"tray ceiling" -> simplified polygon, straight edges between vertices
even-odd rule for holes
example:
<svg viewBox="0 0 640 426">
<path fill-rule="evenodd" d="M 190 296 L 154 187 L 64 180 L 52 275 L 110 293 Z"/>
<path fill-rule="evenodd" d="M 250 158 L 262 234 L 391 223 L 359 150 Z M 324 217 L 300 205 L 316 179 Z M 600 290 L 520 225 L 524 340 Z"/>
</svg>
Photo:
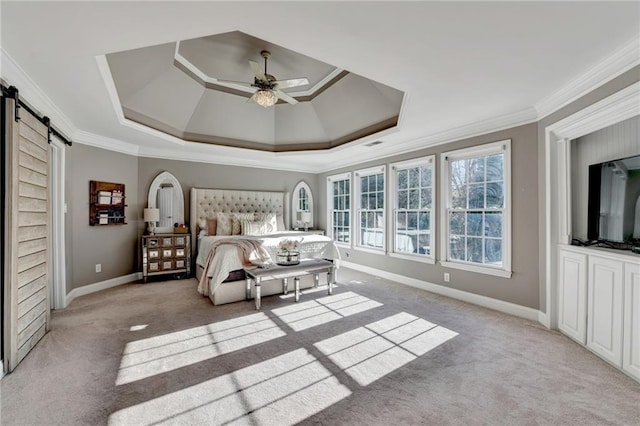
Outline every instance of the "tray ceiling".
<svg viewBox="0 0 640 426">
<path fill-rule="evenodd" d="M 225 33 L 113 53 L 106 56 L 122 110 L 125 118 L 190 142 L 196 142 L 276 152 L 329 149 L 397 126 L 403 98 L 402 92 L 386 85 L 238 31 Z M 298 100 L 299 104 L 293 105 L 280 101 L 275 106 L 266 108 L 247 101 L 257 89 L 218 80 L 226 80 L 253 83 L 253 74 L 248 61 L 252 60 L 264 66 L 264 61 L 260 54 L 263 49 L 272 52 L 268 64 L 268 73 L 281 80 L 305 76 L 309 81 L 308 85 L 283 90 Z"/>
</svg>

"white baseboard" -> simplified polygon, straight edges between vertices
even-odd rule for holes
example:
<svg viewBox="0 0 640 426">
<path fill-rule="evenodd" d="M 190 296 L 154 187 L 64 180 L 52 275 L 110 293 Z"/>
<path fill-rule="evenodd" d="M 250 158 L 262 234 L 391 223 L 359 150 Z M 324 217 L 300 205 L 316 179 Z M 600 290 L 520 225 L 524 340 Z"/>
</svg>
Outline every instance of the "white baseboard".
<svg viewBox="0 0 640 426">
<path fill-rule="evenodd" d="M 142 273 L 138 272 L 110 279 L 76 288 L 67 294 L 66 299 L 65 307 L 69 305 L 69 303 L 77 297 L 82 296 L 113 287 L 141 279 L 142 279 Z"/>
<path fill-rule="evenodd" d="M 541 312 L 535 309 L 488 297 L 467 292 L 424 281 L 369 267 L 342 260 L 341 266 L 374 275 L 406 285 L 449 297 L 505 313 L 534 321 L 539 322 Z"/>
<path fill-rule="evenodd" d="M 547 328 L 549 329 L 551 328 L 549 315 L 546 315 L 548 314 L 541 311 L 538 311 L 538 322 L 543 325 Z"/>
</svg>

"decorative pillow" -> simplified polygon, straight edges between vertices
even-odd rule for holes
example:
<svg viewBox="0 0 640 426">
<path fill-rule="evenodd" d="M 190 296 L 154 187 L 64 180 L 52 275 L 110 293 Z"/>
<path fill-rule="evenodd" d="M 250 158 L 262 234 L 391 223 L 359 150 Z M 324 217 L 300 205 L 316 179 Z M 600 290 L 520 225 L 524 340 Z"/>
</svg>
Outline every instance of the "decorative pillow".
<svg viewBox="0 0 640 426">
<path fill-rule="evenodd" d="M 271 222 L 259 221 L 241 220 L 242 228 L 242 235 L 263 235 L 275 232 Z"/>
<path fill-rule="evenodd" d="M 267 232 L 272 233 L 278 231 L 277 221 L 276 214 L 274 213 L 256 213 L 256 219 L 257 221 L 261 221 L 269 223 L 270 225 L 271 230 Z"/>
<path fill-rule="evenodd" d="M 216 231 L 216 235 L 232 235 L 233 221 L 231 215 L 228 213 L 217 212 L 216 216 L 217 224 Z"/>
<path fill-rule="evenodd" d="M 241 235 L 242 231 L 241 220 L 248 220 L 252 221 L 256 218 L 254 213 L 231 213 L 232 221 L 232 231 L 231 235 Z"/>
<path fill-rule="evenodd" d="M 216 235 L 217 231 L 217 217 L 210 217 L 206 219 L 206 226 L 207 234 L 210 235 Z"/>
</svg>

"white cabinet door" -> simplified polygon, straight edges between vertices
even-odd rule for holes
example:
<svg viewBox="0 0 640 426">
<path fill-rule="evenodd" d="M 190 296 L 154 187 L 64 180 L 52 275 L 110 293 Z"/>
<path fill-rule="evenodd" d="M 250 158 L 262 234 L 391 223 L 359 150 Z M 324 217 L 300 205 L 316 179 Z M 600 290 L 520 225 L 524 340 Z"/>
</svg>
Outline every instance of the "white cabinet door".
<svg viewBox="0 0 640 426">
<path fill-rule="evenodd" d="M 640 264 L 625 263 L 625 285 L 624 296 L 625 300 L 624 317 L 624 333 L 623 356 L 623 369 L 628 373 L 640 380 Z"/>
<path fill-rule="evenodd" d="M 587 286 L 587 256 L 583 254 L 560 250 L 559 255 L 558 299 L 559 303 L 558 328 L 563 333 L 582 344 L 586 344 L 586 328 Z"/>
<path fill-rule="evenodd" d="M 623 280 L 623 262 L 599 257 L 589 255 L 588 288 L 587 337 L 587 346 L 602 357 L 622 368 Z"/>
</svg>

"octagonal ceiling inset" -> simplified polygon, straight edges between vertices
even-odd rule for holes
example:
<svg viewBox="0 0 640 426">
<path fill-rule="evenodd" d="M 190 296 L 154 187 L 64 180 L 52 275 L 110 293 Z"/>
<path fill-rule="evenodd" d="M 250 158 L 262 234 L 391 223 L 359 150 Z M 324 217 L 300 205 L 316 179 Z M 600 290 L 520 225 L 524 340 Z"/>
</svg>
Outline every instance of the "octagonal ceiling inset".
<svg viewBox="0 0 640 426">
<path fill-rule="evenodd" d="M 227 33 L 109 54 L 106 56 L 124 116 L 128 119 L 190 142 L 206 143 L 275 152 L 329 149 L 397 126 L 404 94 L 398 90 L 263 40 L 236 31 Z M 220 80 L 253 83 L 254 75 L 248 61 L 252 60 L 264 66 L 261 50 L 272 52 L 268 62 L 268 73 L 280 80 L 302 77 L 309 79 L 308 85 L 282 90 L 299 101 L 295 106 L 280 100 L 275 106 L 264 108 L 248 100 L 257 89 Z"/>
</svg>

